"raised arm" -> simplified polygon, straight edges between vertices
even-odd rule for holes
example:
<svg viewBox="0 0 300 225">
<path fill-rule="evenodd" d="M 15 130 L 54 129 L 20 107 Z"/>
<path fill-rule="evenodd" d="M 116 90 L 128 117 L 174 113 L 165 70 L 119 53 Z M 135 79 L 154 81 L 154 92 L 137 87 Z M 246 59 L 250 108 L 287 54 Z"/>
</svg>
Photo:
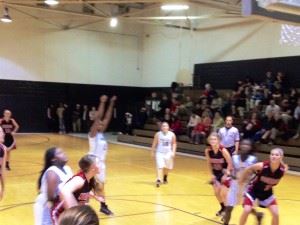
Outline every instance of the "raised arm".
<svg viewBox="0 0 300 225">
<path fill-rule="evenodd" d="M 110 100 L 110 102 L 107 110 L 103 119 L 104 128 L 104 132 L 106 130 L 111 120 L 113 113 L 115 102 L 117 99 L 116 95 L 115 97 L 114 95 Z"/>
<path fill-rule="evenodd" d="M 100 102 L 98 106 L 97 112 L 95 114 L 95 120 L 97 119 L 102 120 L 104 113 L 105 107 L 106 101 L 107 103 L 108 97 L 106 95 L 102 95 L 100 98 Z"/>
<path fill-rule="evenodd" d="M 58 178 L 57 174 L 56 174 L 52 171 L 48 171 L 47 174 L 47 195 L 48 201 L 54 202 L 52 201 L 54 201 L 56 196 L 55 195 L 58 184 Z"/>
</svg>

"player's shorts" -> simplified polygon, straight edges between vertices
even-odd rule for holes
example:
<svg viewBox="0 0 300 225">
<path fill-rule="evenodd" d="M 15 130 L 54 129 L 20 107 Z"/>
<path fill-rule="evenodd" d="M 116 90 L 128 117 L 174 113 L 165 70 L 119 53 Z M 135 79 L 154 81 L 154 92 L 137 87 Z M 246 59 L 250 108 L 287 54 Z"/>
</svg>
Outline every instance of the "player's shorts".
<svg viewBox="0 0 300 225">
<path fill-rule="evenodd" d="M 5 134 L 4 141 L 4 143 L 3 143 L 7 148 L 7 150 L 16 149 L 16 145 L 13 135 L 9 134 Z"/>
<path fill-rule="evenodd" d="M 223 185 L 228 188 L 230 187 L 231 180 L 232 179 L 228 177 L 225 179 L 226 180 L 222 179 L 224 175 L 223 171 L 214 171 L 213 169 L 213 174 L 215 177 L 217 179 L 213 181 L 215 185 L 216 184 Z"/>
<path fill-rule="evenodd" d="M 237 205 L 238 204 L 239 204 L 241 197 L 240 199 L 239 193 L 243 193 L 245 191 L 243 190 L 238 190 L 240 189 L 240 185 L 239 185 L 237 180 L 233 179 L 232 179 L 230 183 L 230 187 L 229 191 L 227 195 L 227 204 L 228 206 L 232 206 L 232 207 Z"/>
<path fill-rule="evenodd" d="M 165 168 L 169 169 L 173 169 L 173 163 L 174 165 L 173 160 L 172 153 L 171 151 L 166 153 L 156 152 L 156 165 L 158 169 L 162 169 Z"/>
<path fill-rule="evenodd" d="M 97 180 L 102 183 L 105 183 L 106 177 L 106 168 L 105 161 L 99 161 L 98 165 L 100 169 L 100 173 L 96 175 Z"/>
<path fill-rule="evenodd" d="M 253 206 L 256 199 L 257 199 L 260 207 L 264 208 L 268 207 L 272 205 L 277 205 L 277 202 L 275 196 L 272 194 L 262 199 L 262 198 L 256 196 L 255 192 L 246 192 L 244 198 L 243 204 L 244 206 L 246 205 Z"/>
</svg>

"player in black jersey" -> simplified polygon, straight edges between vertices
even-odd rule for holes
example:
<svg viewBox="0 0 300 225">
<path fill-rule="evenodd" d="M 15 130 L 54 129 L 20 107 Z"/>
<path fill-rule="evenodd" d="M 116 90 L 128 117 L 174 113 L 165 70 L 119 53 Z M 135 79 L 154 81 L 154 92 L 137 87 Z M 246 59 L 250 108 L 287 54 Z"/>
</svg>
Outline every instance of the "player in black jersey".
<svg viewBox="0 0 300 225">
<path fill-rule="evenodd" d="M 225 208 L 225 204 L 229 185 L 228 179 L 232 168 L 232 161 L 229 153 L 224 147 L 220 145 L 220 138 L 216 132 L 209 134 L 208 141 L 210 145 L 207 149 L 206 147 L 205 153 L 207 160 L 208 168 L 212 178 L 210 183 L 212 184 L 214 189 L 215 195 L 220 204 L 221 208 L 216 215 L 221 216 L 224 212 Z"/>
<path fill-rule="evenodd" d="M 249 214 L 252 210 L 255 201 L 257 198 L 260 207 L 267 207 L 270 211 L 272 215 L 272 225 L 279 225 L 279 218 L 278 207 L 275 196 L 273 194 L 273 186 L 277 185 L 280 181 L 284 174 L 287 169 L 287 165 L 282 162 L 283 156 L 283 150 L 279 148 L 271 149 L 270 159 L 266 161 L 254 164 L 246 169 L 242 175 L 240 179 L 241 186 L 252 174 L 256 174 L 256 176 L 251 182 L 245 195 L 243 204 L 244 208 L 243 212 L 240 219 L 240 225 L 245 225 Z"/>
<path fill-rule="evenodd" d="M 4 143 L 3 143 L 6 147 L 7 148 L 7 152 L 6 169 L 9 170 L 10 170 L 10 166 L 9 162 L 10 158 L 10 151 L 14 149 L 16 149 L 16 145 L 14 137 L 15 133 L 18 131 L 19 127 L 18 123 L 11 117 L 12 115 L 11 111 L 7 110 L 5 110 L 3 115 L 4 115 L 2 119 L 0 119 L 0 126 L 1 126 L 3 130 L 5 135 L 4 138 Z"/>
</svg>

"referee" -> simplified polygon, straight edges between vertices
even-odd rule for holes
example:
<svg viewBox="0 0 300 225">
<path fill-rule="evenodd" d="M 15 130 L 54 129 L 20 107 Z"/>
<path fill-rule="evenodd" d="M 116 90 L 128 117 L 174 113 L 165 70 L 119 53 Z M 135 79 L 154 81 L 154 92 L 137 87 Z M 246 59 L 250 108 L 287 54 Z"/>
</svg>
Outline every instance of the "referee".
<svg viewBox="0 0 300 225">
<path fill-rule="evenodd" d="M 227 116 L 225 120 L 225 127 L 222 127 L 219 131 L 218 133 L 220 137 L 221 141 L 221 145 L 222 145 L 227 149 L 230 154 L 231 155 L 236 154 L 238 153 L 240 137 L 238 129 L 231 124 L 233 124 L 233 120 L 232 116 Z"/>
</svg>

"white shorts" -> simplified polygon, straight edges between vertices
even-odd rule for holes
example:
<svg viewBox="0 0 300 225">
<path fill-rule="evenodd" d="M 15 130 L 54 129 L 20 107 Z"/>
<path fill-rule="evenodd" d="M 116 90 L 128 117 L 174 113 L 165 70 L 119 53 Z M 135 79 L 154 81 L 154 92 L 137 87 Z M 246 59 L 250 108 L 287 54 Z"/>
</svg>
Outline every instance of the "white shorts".
<svg viewBox="0 0 300 225">
<path fill-rule="evenodd" d="M 98 165 L 100 169 L 100 173 L 96 175 L 97 180 L 102 183 L 105 183 L 106 173 L 106 166 L 104 161 L 100 161 L 98 164 Z"/>
<path fill-rule="evenodd" d="M 36 199 L 34 206 L 34 224 L 37 225 L 52 225 L 50 210 L 47 205 L 47 198 L 45 194 L 39 194 L 37 198 Z"/>
<path fill-rule="evenodd" d="M 156 152 L 156 165 L 158 169 L 166 168 L 169 169 L 173 169 L 173 161 L 172 152 L 162 153 L 160 152 Z"/>
<path fill-rule="evenodd" d="M 242 197 L 243 196 L 239 194 L 245 193 L 244 192 L 244 190 L 240 191 L 240 185 L 239 185 L 237 180 L 233 179 L 232 178 L 230 185 L 230 186 L 227 197 L 227 205 L 230 206 L 236 206 L 241 201 Z"/>
</svg>

